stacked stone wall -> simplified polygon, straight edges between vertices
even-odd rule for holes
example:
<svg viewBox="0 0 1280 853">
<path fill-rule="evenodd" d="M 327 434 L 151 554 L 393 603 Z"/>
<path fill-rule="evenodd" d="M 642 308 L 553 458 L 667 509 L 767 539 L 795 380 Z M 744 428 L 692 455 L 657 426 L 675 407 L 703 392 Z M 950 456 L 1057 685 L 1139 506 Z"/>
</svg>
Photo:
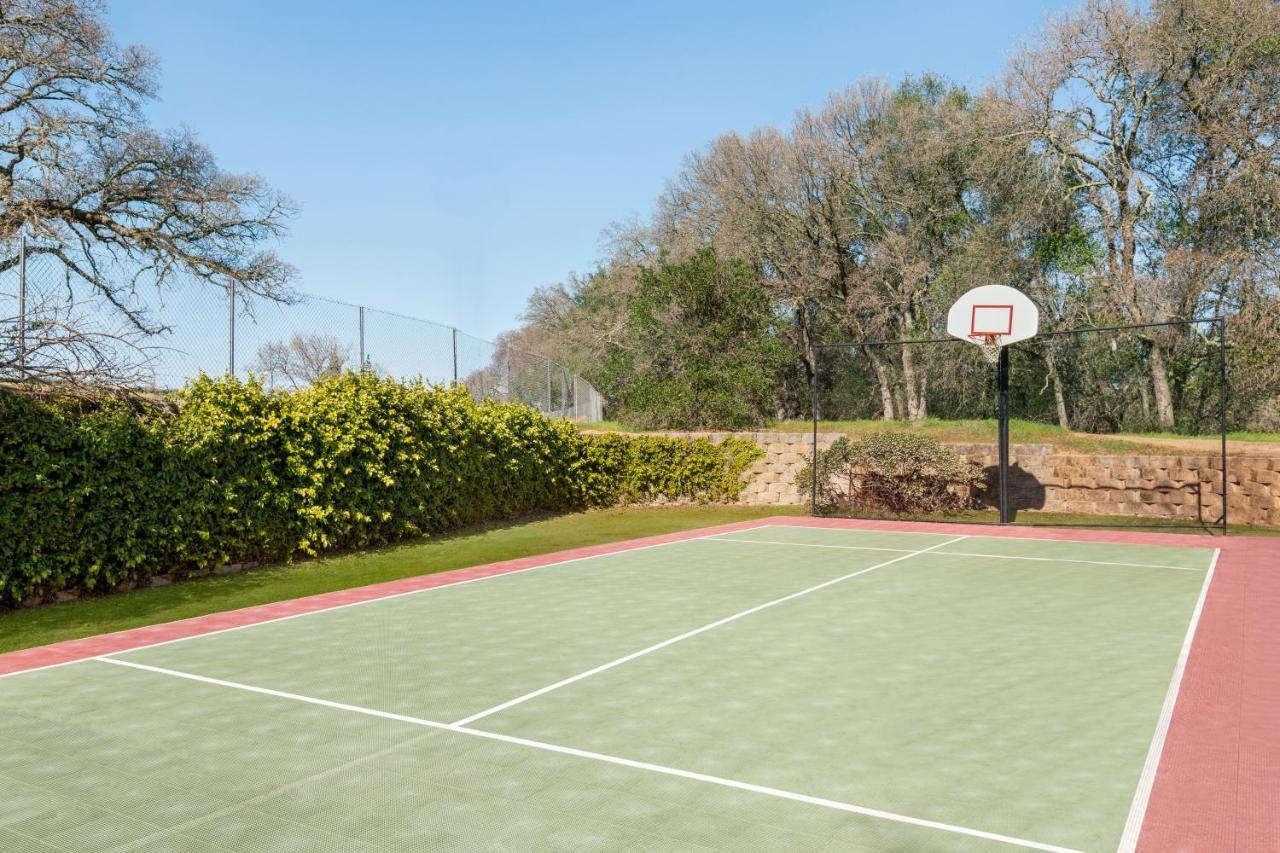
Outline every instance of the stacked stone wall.
<svg viewBox="0 0 1280 853">
<path fill-rule="evenodd" d="M 1214 521 L 1221 516 L 1223 490 L 1219 456 L 1127 454 L 1094 455 L 1056 451 L 1051 445 L 1015 445 L 1011 450 L 1011 496 L 1018 510 Z M 717 442 L 730 434 L 755 441 L 766 453 L 745 475 L 749 480 L 739 502 L 752 505 L 803 505 L 809 501 L 809 489 L 795 481 L 810 456 L 811 433 L 756 432 L 736 433 L 670 433 L 672 437 L 705 437 Z M 1280 456 L 1228 456 L 1226 493 L 1229 519 L 1233 524 L 1280 525 Z M 995 444 L 952 444 L 952 449 L 994 473 L 997 460 Z M 823 432 L 818 435 L 819 448 L 827 449 L 841 434 Z"/>
</svg>

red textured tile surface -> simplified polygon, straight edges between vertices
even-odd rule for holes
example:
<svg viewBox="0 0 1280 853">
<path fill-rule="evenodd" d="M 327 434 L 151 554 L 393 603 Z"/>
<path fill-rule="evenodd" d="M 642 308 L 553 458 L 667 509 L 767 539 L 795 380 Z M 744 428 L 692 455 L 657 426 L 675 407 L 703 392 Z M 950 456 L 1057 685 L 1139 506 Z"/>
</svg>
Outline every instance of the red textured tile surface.
<svg viewBox="0 0 1280 853">
<path fill-rule="evenodd" d="M 1070 541 L 1221 548 L 1221 554 L 1192 646 L 1138 844 L 1139 853 L 1280 853 L 1280 539 L 1180 535 L 1114 530 L 1099 531 L 1003 528 L 981 525 L 826 519 L 783 516 L 524 558 L 307 597 L 61 643 L 0 655 L 0 674 L 23 671 L 347 604 L 575 559 L 769 524 L 957 534 Z"/>
<path fill-rule="evenodd" d="M 1099 531 L 998 528 L 982 525 L 930 524 L 809 518 L 775 519 L 799 526 L 931 532 L 1074 541 L 1222 548 L 1193 642 L 1137 847 L 1138 853 L 1280 853 L 1280 539 L 1178 535 L 1111 530 Z"/>
</svg>

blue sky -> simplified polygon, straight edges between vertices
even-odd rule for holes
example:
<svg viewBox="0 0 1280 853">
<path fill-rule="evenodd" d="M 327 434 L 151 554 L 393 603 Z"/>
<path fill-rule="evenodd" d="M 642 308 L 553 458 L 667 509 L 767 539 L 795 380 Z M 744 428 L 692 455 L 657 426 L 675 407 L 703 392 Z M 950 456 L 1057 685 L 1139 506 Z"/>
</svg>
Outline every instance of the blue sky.
<svg viewBox="0 0 1280 853">
<path fill-rule="evenodd" d="M 193 127 L 226 169 L 257 172 L 293 197 L 302 208 L 281 253 L 301 270 L 304 290 L 431 319 L 489 338 L 514 325 L 531 289 L 592 268 L 601 255 L 600 232 L 612 222 L 646 214 L 685 156 L 725 131 L 788 123 L 796 108 L 819 106 L 827 94 L 867 75 L 894 79 L 928 70 L 977 85 L 997 73 L 1011 50 L 1051 13 L 1076 4 L 1062 0 L 970 0 L 946 2 L 485 3 L 379 2 L 360 4 L 279 0 L 114 0 L 107 15 L 119 41 L 149 45 L 161 57 L 161 102 L 150 110 L 156 125 Z"/>
</svg>

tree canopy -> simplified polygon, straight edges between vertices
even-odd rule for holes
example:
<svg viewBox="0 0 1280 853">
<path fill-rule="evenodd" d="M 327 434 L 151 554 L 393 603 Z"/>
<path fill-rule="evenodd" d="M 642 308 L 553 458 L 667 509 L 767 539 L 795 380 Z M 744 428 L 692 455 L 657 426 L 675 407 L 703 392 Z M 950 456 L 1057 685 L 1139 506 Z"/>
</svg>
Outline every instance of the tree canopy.
<svg viewBox="0 0 1280 853">
<path fill-rule="evenodd" d="M 141 334 L 158 331 L 155 322 L 129 297 L 140 283 L 162 287 L 193 278 L 270 297 L 281 297 L 295 272 L 267 246 L 283 233 L 294 206 L 257 176 L 224 172 L 190 130 L 159 131 L 149 126 L 141 108 L 156 95 L 157 61 L 144 47 L 116 45 L 103 19 L 104 6 L 96 0 L 0 0 L 0 273 L 18 266 L 24 240 L 26 257 L 52 256 L 65 268 L 68 281 L 87 286 L 94 298 Z M 59 319 L 43 343 L 65 363 L 95 344 L 65 305 L 41 305 L 44 312 Z M 22 357 L 15 335 L 0 333 L 0 371 L 11 372 Z M 0 316 L 0 331 L 9 332 L 17 318 Z M 47 360 L 51 378 L 56 378 L 59 358 Z M 91 358 L 107 372 L 112 364 Z"/>
<path fill-rule="evenodd" d="M 791 127 L 725 134 L 691 155 L 661 195 L 651 219 L 615 229 L 610 254 L 595 273 L 539 290 L 530 300 L 521 337 L 602 387 L 618 414 L 635 423 L 677 424 L 661 409 L 708 379 L 693 363 L 671 362 L 660 395 L 642 394 L 648 375 L 618 369 L 619 360 L 641 358 L 634 312 L 651 294 L 645 282 L 713 249 L 720 265 L 745 264 L 731 279 L 744 297 L 728 301 L 745 329 L 748 305 L 787 357 L 776 364 L 743 350 L 743 361 L 757 365 L 751 381 L 719 373 L 725 394 L 756 400 L 755 418 L 809 413 L 809 384 L 821 364 L 823 416 L 986 416 L 989 398 L 970 368 L 973 354 L 916 347 L 864 347 L 820 356 L 817 343 L 942 337 L 946 309 L 958 294 L 979 284 L 1002 283 L 1022 289 L 1041 306 L 1043 328 L 1058 329 L 1226 317 L 1230 325 L 1231 421 L 1240 428 L 1280 429 L 1280 152 L 1280 6 L 1268 0 L 1160 0 L 1136 6 L 1121 0 L 1091 0 L 1050 22 L 1010 59 L 1005 74 L 977 92 L 927 73 L 895 83 L 865 80 L 832 95 L 819 111 L 800 111 Z M 1020 354 L 1023 406 L 1063 426 L 1087 429 L 1203 429 L 1213 424 L 1218 342 L 1210 325 L 1137 328 L 1125 335 L 1042 338 Z M 721 328 L 697 316 L 682 329 L 681 354 L 713 346 Z M 711 410 L 684 413 L 685 425 L 730 425 L 728 415 Z M 756 377 L 771 370 L 766 389 Z"/>
</svg>

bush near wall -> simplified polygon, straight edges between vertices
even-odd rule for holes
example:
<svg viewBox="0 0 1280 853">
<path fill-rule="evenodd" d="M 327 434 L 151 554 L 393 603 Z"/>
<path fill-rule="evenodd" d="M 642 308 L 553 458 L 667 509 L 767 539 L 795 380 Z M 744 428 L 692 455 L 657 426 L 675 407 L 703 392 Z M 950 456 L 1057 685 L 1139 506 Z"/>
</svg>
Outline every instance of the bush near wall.
<svg viewBox="0 0 1280 853">
<path fill-rule="evenodd" d="M 818 452 L 816 484 L 818 509 L 825 511 L 854 510 L 886 510 L 893 513 L 929 512 L 964 509 L 971 504 L 973 493 L 985 483 L 980 465 L 960 457 L 932 437 L 902 432 L 884 431 L 871 433 L 854 442 L 843 436 L 834 441 L 829 448 Z M 813 478 L 813 468 L 807 464 L 795 476 L 800 489 L 807 489 Z"/>
<path fill-rule="evenodd" d="M 567 421 L 549 419 L 523 405 L 474 402 L 465 389 L 402 383 L 351 372 L 295 393 L 271 395 L 256 381 L 199 378 L 178 395 L 171 410 L 136 410 L 122 402 L 40 402 L 19 394 L 0 392 L 0 608 L 63 591 L 104 592 L 160 574 L 181 576 L 231 562 L 278 560 L 335 549 L 368 546 L 538 510 L 558 511 L 659 499 L 733 501 L 744 486 L 742 474 L 762 452 L 751 442 L 731 438 L 721 443 L 647 436 L 585 436 Z"/>
</svg>

